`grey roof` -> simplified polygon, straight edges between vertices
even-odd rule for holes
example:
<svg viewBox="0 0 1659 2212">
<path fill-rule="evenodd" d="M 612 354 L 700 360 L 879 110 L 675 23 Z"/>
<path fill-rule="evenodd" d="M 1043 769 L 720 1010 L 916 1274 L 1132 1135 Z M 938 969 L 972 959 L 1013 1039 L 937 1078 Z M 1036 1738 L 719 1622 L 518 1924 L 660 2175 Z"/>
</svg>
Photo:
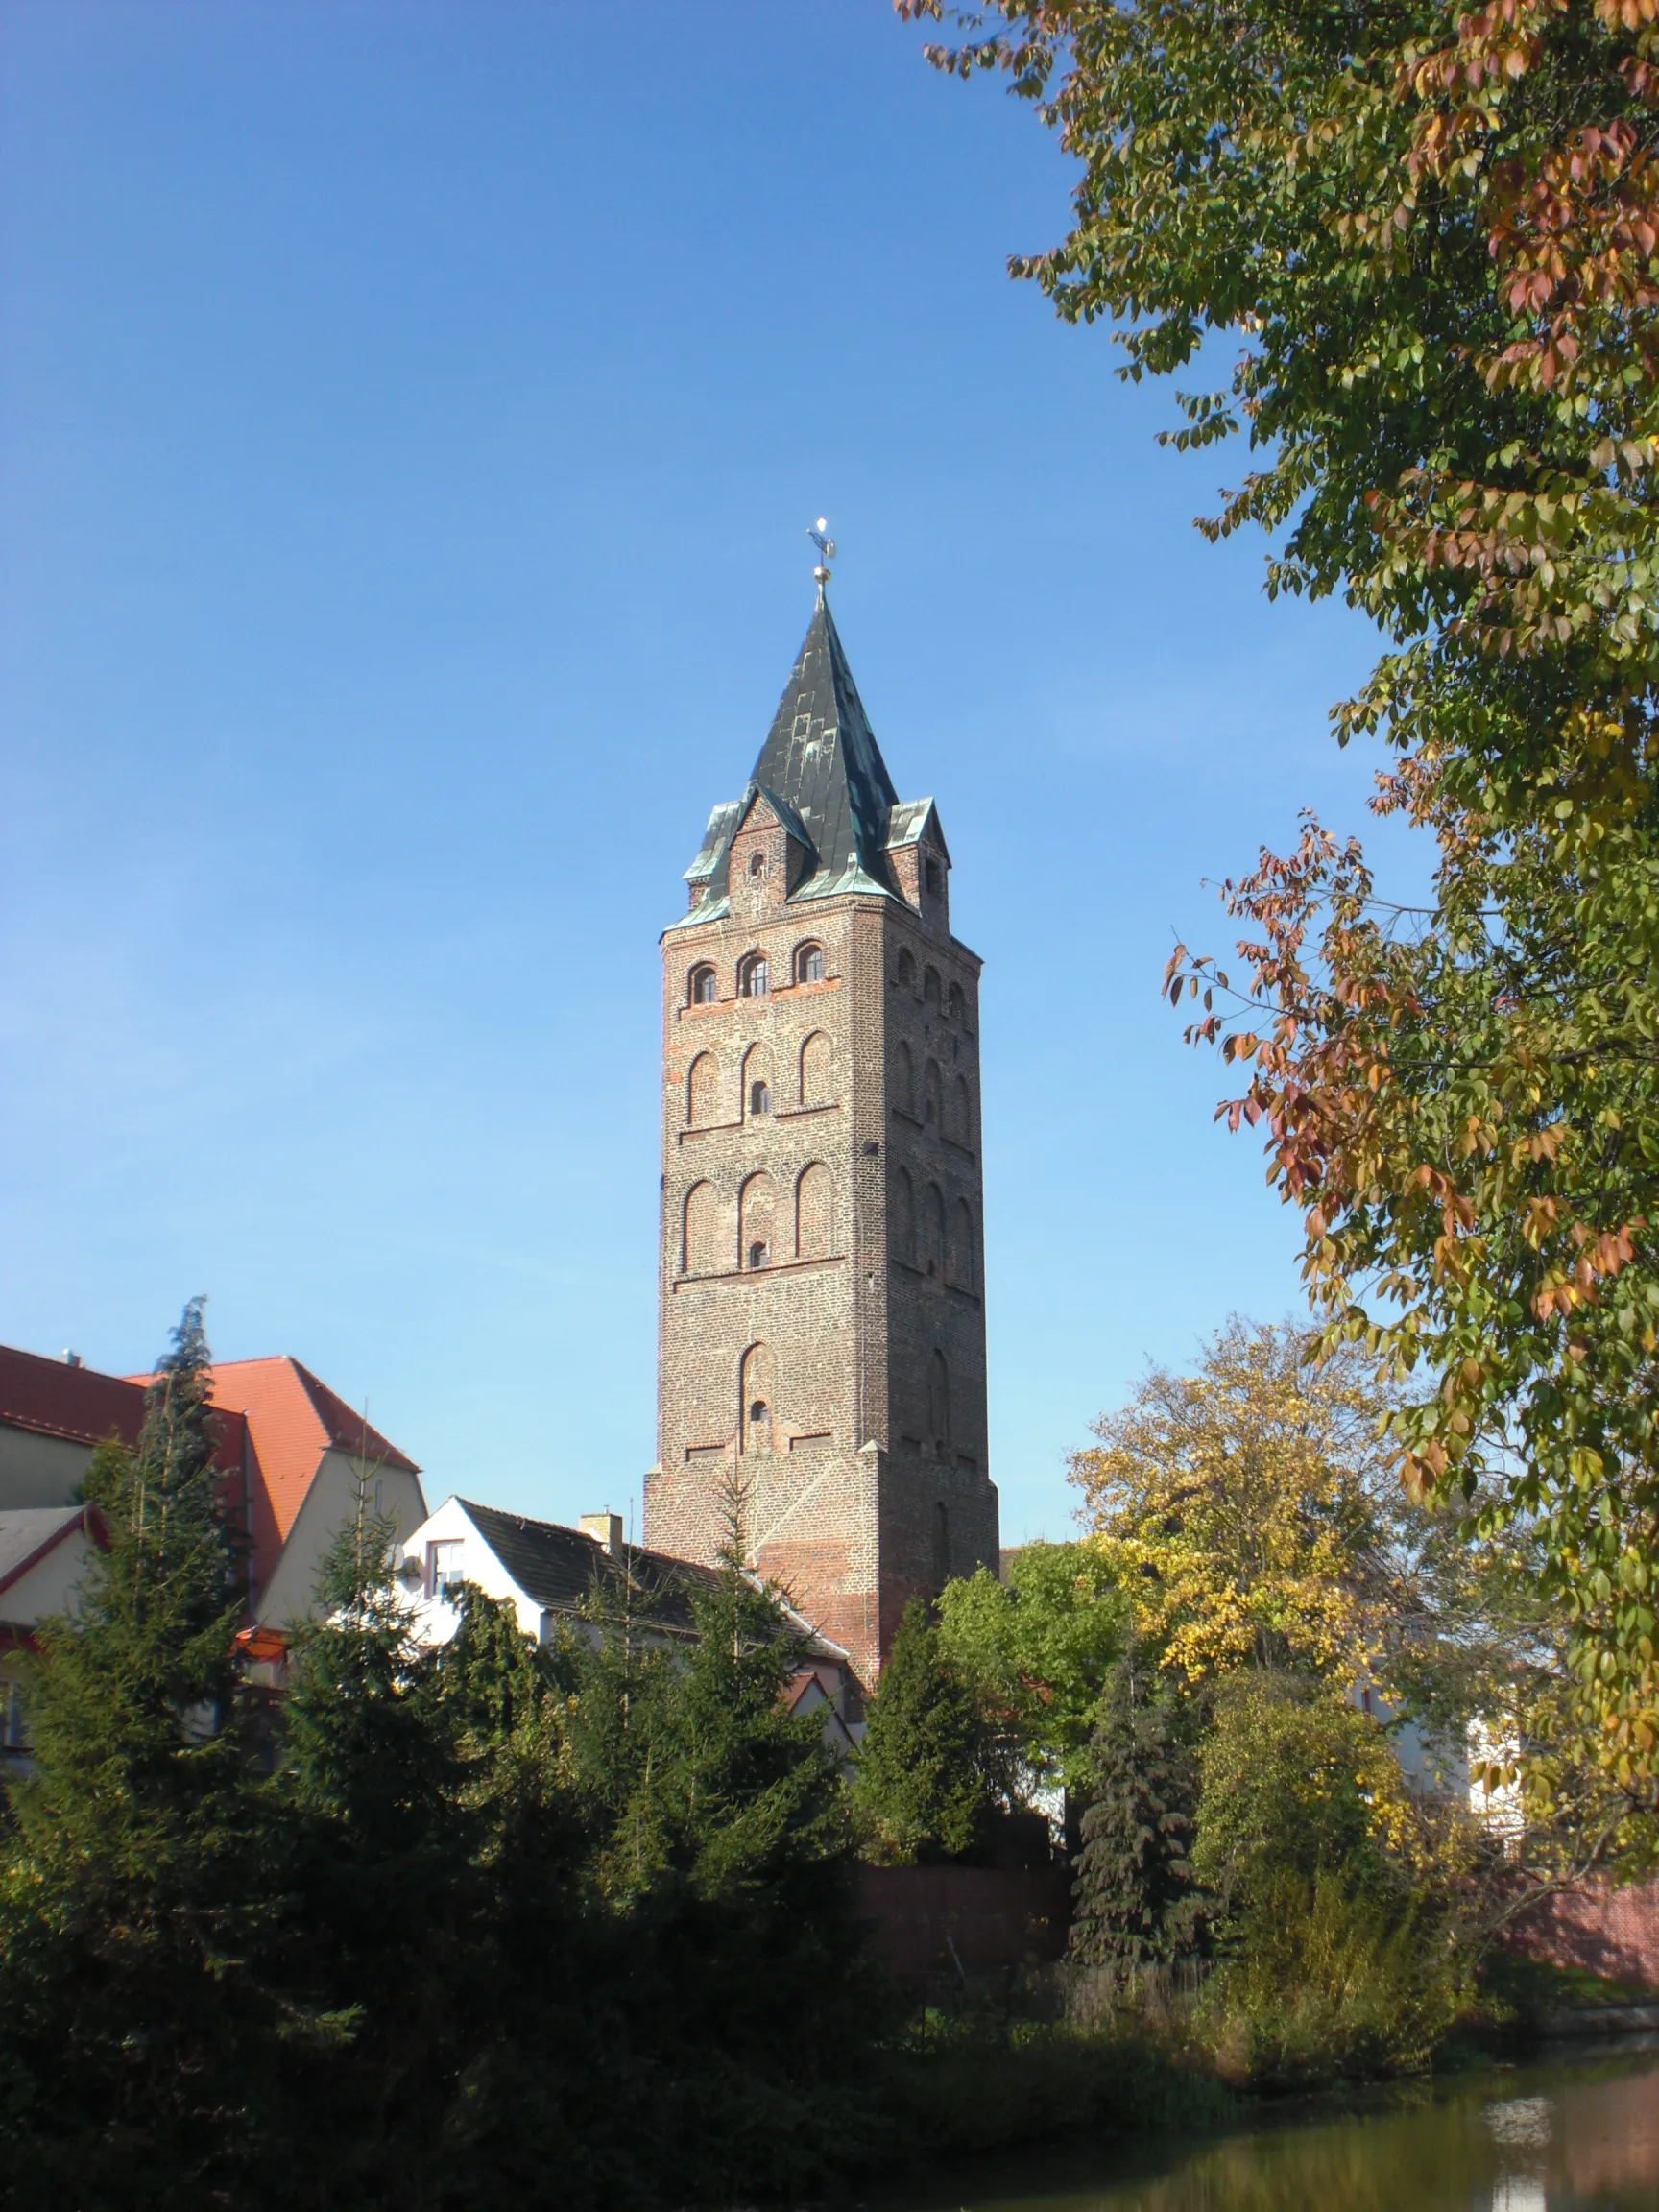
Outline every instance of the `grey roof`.
<svg viewBox="0 0 1659 2212">
<path fill-rule="evenodd" d="M 938 819 L 934 802 L 930 797 L 917 801 L 899 804 L 891 810 L 885 846 L 890 852 L 921 841 L 926 837 L 936 843 L 949 865 L 950 855 Z"/>
<path fill-rule="evenodd" d="M 645 1594 L 654 1625 L 689 1633 L 694 1626 L 688 1593 L 697 1586 L 712 1587 L 718 1579 L 712 1570 L 638 1547 L 625 1546 L 620 1562 L 579 1529 L 541 1522 L 462 1499 L 458 1501 L 515 1583 L 544 1611 L 574 1613 L 597 1589 L 620 1597 L 626 1589 L 622 1561 L 635 1590 Z"/>
<path fill-rule="evenodd" d="M 699 901 L 677 926 L 718 919 L 727 912 L 727 863 L 732 840 L 757 790 L 763 794 L 811 854 L 810 865 L 790 897 L 791 903 L 851 891 L 896 896 L 886 856 L 890 820 L 899 799 L 867 717 L 828 604 L 820 599 L 742 799 L 716 805 L 686 879 L 701 889 Z"/>
</svg>

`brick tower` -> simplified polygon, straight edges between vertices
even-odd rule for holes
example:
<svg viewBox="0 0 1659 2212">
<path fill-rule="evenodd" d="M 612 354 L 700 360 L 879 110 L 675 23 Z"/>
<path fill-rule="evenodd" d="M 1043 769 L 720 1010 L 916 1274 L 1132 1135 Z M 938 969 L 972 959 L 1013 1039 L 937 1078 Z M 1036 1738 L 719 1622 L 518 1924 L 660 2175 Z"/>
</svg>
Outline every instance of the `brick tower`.
<svg viewBox="0 0 1659 2212">
<path fill-rule="evenodd" d="M 900 803 L 855 688 L 820 581 L 818 607 L 743 797 L 716 806 L 688 875 L 689 911 L 664 931 L 658 1465 L 646 1479 L 644 1540 L 653 1549 L 711 1561 L 724 1541 L 735 1494 L 750 1556 L 873 1682 L 906 1600 L 998 1557 L 998 1497 L 987 1467 L 976 956 L 950 933 L 947 848 L 932 800 Z"/>
</svg>

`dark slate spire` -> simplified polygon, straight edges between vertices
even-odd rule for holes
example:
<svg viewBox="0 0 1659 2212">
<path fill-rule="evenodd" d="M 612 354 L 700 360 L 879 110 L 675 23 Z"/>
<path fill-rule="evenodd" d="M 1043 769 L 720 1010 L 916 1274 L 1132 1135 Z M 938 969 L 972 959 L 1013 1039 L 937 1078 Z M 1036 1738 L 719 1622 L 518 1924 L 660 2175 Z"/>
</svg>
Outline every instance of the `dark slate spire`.
<svg viewBox="0 0 1659 2212">
<path fill-rule="evenodd" d="M 885 857 L 890 811 L 899 799 L 861 703 L 831 613 L 822 594 L 752 776 L 752 782 L 785 800 L 801 818 L 816 851 L 815 867 L 795 897 L 813 897 L 859 887 L 888 891 L 891 878 Z"/>
</svg>

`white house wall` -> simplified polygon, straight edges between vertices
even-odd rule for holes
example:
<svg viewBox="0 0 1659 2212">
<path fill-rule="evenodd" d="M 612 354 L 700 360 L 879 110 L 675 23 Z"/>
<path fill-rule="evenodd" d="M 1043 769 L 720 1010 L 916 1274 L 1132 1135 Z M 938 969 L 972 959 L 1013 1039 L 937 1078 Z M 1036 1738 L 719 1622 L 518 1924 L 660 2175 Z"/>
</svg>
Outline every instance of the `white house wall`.
<svg viewBox="0 0 1659 2212">
<path fill-rule="evenodd" d="M 407 1587 L 417 1617 L 416 1634 L 426 1646 L 446 1643 L 453 1634 L 459 1618 L 453 1606 L 423 1596 L 428 1544 L 460 1542 L 462 1550 L 454 1558 L 455 1571 L 490 1598 L 513 1602 L 521 1631 L 541 1642 L 544 1624 L 540 1607 L 511 1579 L 496 1554 L 469 1517 L 461 1501 L 452 1495 L 411 1532 L 402 1544 L 402 1556 L 421 1570 L 423 1581 Z"/>
<path fill-rule="evenodd" d="M 295 1519 L 272 1579 L 256 1599 L 255 1624 L 279 1629 L 307 1616 L 313 1609 L 320 1566 L 340 1529 L 349 1525 L 357 1512 L 357 1478 L 361 1462 L 347 1453 L 331 1449 L 325 1454 Z M 402 1544 L 426 1517 L 425 1502 L 418 1476 L 382 1467 L 370 1477 L 369 1501 L 373 1510 L 393 1520 L 396 1541 Z"/>
<path fill-rule="evenodd" d="M 0 1511 L 51 1507 L 71 1503 L 92 1454 L 91 1446 L 0 1424 Z"/>
</svg>

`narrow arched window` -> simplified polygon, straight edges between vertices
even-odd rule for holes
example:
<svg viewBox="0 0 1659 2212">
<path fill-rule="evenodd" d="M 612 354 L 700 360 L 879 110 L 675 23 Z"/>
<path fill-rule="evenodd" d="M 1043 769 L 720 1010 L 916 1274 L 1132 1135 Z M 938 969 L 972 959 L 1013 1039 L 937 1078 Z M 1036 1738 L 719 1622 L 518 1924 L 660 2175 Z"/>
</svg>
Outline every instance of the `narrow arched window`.
<svg viewBox="0 0 1659 2212">
<path fill-rule="evenodd" d="M 945 1256 L 945 1205 L 942 1192 L 937 1184 L 929 1184 L 925 1190 L 923 1210 L 924 1246 L 923 1259 L 927 1274 L 936 1275 L 942 1272 Z"/>
<path fill-rule="evenodd" d="M 715 1272 L 722 1263 L 719 1258 L 719 1224 L 721 1206 L 718 1194 L 710 1183 L 696 1184 L 686 1195 L 684 1212 L 683 1272 L 692 1274 Z"/>
<path fill-rule="evenodd" d="M 897 1046 L 895 1059 L 895 1102 L 903 1113 L 914 1115 L 916 1105 L 915 1089 L 914 1057 L 908 1043 L 902 1040 Z"/>
<path fill-rule="evenodd" d="M 688 1071 L 686 1091 L 686 1120 L 689 1127 L 706 1127 L 716 1120 L 718 1112 L 718 1064 L 713 1053 L 701 1053 L 695 1057 Z"/>
<path fill-rule="evenodd" d="M 937 1011 L 941 996 L 941 981 L 938 972 L 930 966 L 925 971 L 924 985 L 924 998 L 927 1008 L 932 1011 Z"/>
<path fill-rule="evenodd" d="M 830 1251 L 833 1209 L 833 1179 L 828 1166 L 822 1163 L 811 1163 L 804 1169 L 798 1181 L 796 1194 L 796 1256 L 802 1260 L 827 1257 Z"/>
<path fill-rule="evenodd" d="M 769 1347 L 762 1343 L 752 1345 L 741 1358 L 738 1376 L 740 1447 L 745 1453 L 771 1449 L 771 1406 L 774 1401 L 772 1385 L 772 1359 Z"/>
<path fill-rule="evenodd" d="M 760 1116 L 771 1113 L 771 1095 L 768 1084 L 763 1080 L 754 1080 L 750 1087 L 749 1109 L 751 1116 Z"/>
<path fill-rule="evenodd" d="M 893 1187 L 893 1209 L 892 1240 L 896 1257 L 906 1263 L 914 1264 L 916 1258 L 916 1208 L 914 1185 L 907 1170 L 899 1168 Z"/>
<path fill-rule="evenodd" d="M 950 987 L 947 997 L 946 1007 L 948 1018 L 953 1022 L 960 1022 L 964 1017 L 964 997 L 960 984 L 952 983 Z"/>
<path fill-rule="evenodd" d="M 937 1450 L 949 1444 L 950 1430 L 950 1382 L 948 1366 L 943 1352 L 935 1350 L 929 1356 L 927 1375 L 927 1395 L 928 1433 Z"/>
<path fill-rule="evenodd" d="M 824 956 L 821 945 L 805 944 L 796 949 L 794 960 L 795 980 L 801 984 L 821 982 L 824 977 Z"/>
<path fill-rule="evenodd" d="M 766 994 L 769 989 L 769 966 L 764 954 L 754 952 L 745 956 L 738 968 L 738 990 L 741 997 L 758 997 Z"/>
<path fill-rule="evenodd" d="M 758 1270 L 770 1265 L 774 1221 L 774 1186 L 770 1176 L 762 1172 L 752 1177 L 744 1184 L 739 1199 L 740 1213 L 739 1244 L 743 1267 Z"/>
<path fill-rule="evenodd" d="M 748 874 L 752 881 L 759 882 L 763 880 L 766 875 L 766 856 L 763 852 L 757 851 L 751 854 L 748 863 Z"/>
<path fill-rule="evenodd" d="M 833 1055 L 830 1039 L 823 1032 L 816 1032 L 804 1041 L 800 1058 L 800 1104 L 805 1107 L 827 1105 L 833 1101 Z"/>
<path fill-rule="evenodd" d="M 925 879 L 927 892 L 936 896 L 941 890 L 943 879 L 940 865 L 937 860 L 928 857 L 925 864 Z"/>
<path fill-rule="evenodd" d="M 915 987 L 916 969 L 914 960 L 908 950 L 900 951 L 897 967 L 896 977 L 898 985 L 902 989 L 913 992 Z"/>
<path fill-rule="evenodd" d="M 688 983 L 688 1003 L 695 1005 L 708 1005 L 715 1002 L 717 986 L 715 970 L 711 965 L 700 964 L 691 971 Z"/>
<path fill-rule="evenodd" d="M 966 1199 L 958 1199 L 951 1210 L 947 1256 L 947 1280 L 957 1287 L 972 1291 L 974 1287 L 974 1244 L 973 1215 Z"/>
<path fill-rule="evenodd" d="M 947 1135 L 965 1147 L 972 1145 L 972 1112 L 971 1095 L 966 1078 L 958 1075 L 951 1086 L 950 1095 L 950 1114 L 946 1128 Z"/>
<path fill-rule="evenodd" d="M 770 1047 L 757 1044 L 749 1049 L 743 1061 L 741 1102 L 749 1118 L 770 1114 L 773 1106 L 774 1066 Z"/>
<path fill-rule="evenodd" d="M 927 1124 L 937 1124 L 941 1118 L 942 1075 L 938 1062 L 930 1057 L 926 1064 L 924 1119 Z"/>
</svg>

